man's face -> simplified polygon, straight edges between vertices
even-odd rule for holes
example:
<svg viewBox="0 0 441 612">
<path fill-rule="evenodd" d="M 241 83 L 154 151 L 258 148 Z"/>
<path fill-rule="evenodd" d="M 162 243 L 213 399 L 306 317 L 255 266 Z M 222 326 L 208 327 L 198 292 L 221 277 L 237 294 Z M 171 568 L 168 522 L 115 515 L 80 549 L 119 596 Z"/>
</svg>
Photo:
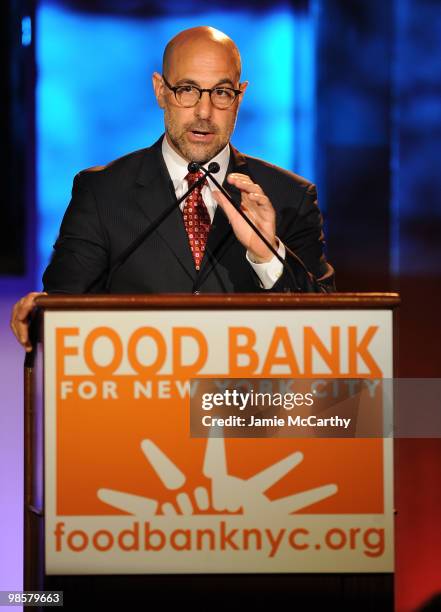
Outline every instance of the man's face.
<svg viewBox="0 0 441 612">
<path fill-rule="evenodd" d="M 159 104 L 164 111 L 165 128 L 168 140 L 172 147 L 188 161 L 206 162 L 222 150 L 229 141 L 235 126 L 241 95 L 238 96 L 232 106 L 226 109 L 218 109 L 212 104 L 208 93 L 204 93 L 195 107 L 186 108 L 179 105 L 172 91 L 167 88 L 159 74 L 155 73 L 153 78 L 155 93 Z M 210 41 L 194 41 L 174 50 L 168 69 L 168 74 L 163 74 L 171 86 L 176 86 L 189 84 L 208 89 L 217 86 L 222 86 L 245 90 L 247 83 L 239 84 L 236 64 L 229 48 Z"/>
</svg>

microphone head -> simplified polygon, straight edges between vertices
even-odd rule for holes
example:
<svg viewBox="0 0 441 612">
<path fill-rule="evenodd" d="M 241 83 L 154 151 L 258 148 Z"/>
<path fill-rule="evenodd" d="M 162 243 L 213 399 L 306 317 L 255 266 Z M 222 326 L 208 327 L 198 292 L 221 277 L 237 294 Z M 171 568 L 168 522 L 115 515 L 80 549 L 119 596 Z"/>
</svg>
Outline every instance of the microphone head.
<svg viewBox="0 0 441 612">
<path fill-rule="evenodd" d="M 213 174 L 219 172 L 220 168 L 220 165 L 216 162 L 211 162 L 208 167 L 208 171 Z"/>
<path fill-rule="evenodd" d="M 187 170 L 188 168 L 188 172 L 193 174 L 198 172 L 200 169 L 200 165 L 198 162 L 192 161 L 188 164 Z"/>
</svg>

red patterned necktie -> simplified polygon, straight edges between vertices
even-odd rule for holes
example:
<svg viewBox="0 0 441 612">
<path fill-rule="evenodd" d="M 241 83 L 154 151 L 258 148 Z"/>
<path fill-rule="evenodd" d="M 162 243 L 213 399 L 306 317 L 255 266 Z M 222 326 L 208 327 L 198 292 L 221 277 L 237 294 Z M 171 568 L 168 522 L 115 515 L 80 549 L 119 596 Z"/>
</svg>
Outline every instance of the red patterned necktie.
<svg viewBox="0 0 441 612">
<path fill-rule="evenodd" d="M 202 197 L 202 187 L 207 184 L 206 178 L 199 186 L 195 188 L 185 201 L 183 212 L 183 217 L 185 228 L 187 232 L 196 270 L 199 270 L 201 265 L 204 254 L 211 223 L 210 217 L 207 209 Z M 189 189 L 203 174 L 202 170 L 195 173 L 188 173 L 185 179 L 187 180 Z"/>
</svg>

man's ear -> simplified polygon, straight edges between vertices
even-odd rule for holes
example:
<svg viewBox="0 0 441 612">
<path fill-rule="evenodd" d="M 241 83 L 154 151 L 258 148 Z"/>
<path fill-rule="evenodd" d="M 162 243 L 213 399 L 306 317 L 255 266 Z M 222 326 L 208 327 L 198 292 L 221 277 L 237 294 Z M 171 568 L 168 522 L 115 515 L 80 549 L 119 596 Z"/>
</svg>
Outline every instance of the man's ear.
<svg viewBox="0 0 441 612">
<path fill-rule="evenodd" d="M 154 72 L 152 76 L 152 82 L 154 91 L 159 107 L 163 109 L 165 105 L 164 100 L 164 85 L 162 77 L 158 72 Z"/>
<path fill-rule="evenodd" d="M 238 107 L 241 105 L 244 95 L 244 93 L 249 83 L 248 81 L 245 81 L 239 84 L 239 88 L 242 92 L 243 93 L 239 96 Z"/>
</svg>

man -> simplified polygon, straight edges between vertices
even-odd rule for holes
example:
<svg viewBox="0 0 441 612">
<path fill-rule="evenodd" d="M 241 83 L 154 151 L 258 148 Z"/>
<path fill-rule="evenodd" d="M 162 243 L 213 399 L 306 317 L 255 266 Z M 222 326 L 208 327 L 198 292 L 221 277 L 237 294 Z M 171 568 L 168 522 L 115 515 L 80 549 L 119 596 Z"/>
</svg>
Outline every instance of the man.
<svg viewBox="0 0 441 612">
<path fill-rule="evenodd" d="M 75 177 L 71 201 L 63 219 L 53 258 L 43 277 L 45 292 L 78 294 L 108 290 L 114 293 L 204 293 L 278 291 L 334 291 L 333 270 L 324 257 L 321 215 L 317 205 L 315 187 L 303 178 L 259 160 L 242 155 L 229 144 L 239 110 L 248 82 L 240 82 L 241 60 L 237 47 L 228 36 L 210 27 L 197 27 L 181 32 L 169 42 L 164 52 L 162 74 L 153 74 L 153 87 L 159 106 L 164 110 L 165 136 L 151 147 L 132 153 L 105 166 L 81 172 Z M 227 188 L 236 204 L 254 223 L 278 255 L 273 253 L 209 179 L 180 205 L 123 261 L 119 257 L 131 243 L 201 176 L 187 170 L 190 160 L 206 166 L 214 161 L 221 167 L 215 178 Z M 29 351 L 28 320 L 38 293 L 34 292 L 21 299 L 13 308 L 11 326 L 19 341 Z"/>
</svg>

